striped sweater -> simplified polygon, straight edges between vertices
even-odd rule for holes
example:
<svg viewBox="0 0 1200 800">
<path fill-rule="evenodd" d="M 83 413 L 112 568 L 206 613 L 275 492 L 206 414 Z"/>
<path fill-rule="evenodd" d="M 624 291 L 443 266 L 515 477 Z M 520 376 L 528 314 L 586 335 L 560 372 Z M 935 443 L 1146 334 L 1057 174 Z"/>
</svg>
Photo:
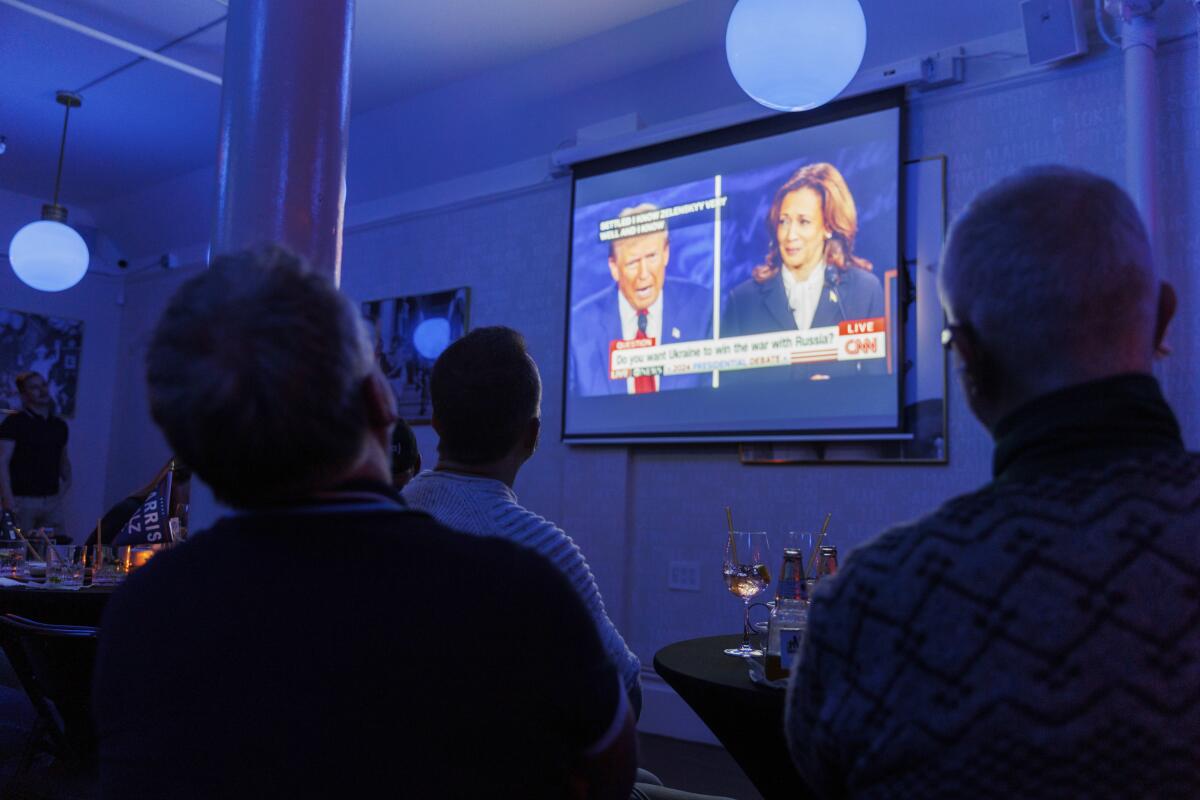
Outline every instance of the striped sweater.
<svg viewBox="0 0 1200 800">
<path fill-rule="evenodd" d="M 617 667 L 635 709 L 641 706 L 640 663 L 608 616 L 594 577 L 580 549 L 565 532 L 551 522 L 520 506 L 514 492 L 501 481 L 451 472 L 425 470 L 403 488 L 402 495 L 410 507 L 427 512 L 444 525 L 473 535 L 501 537 L 539 553 L 560 569 L 578 593 L 595 621 L 606 651 Z"/>
</svg>

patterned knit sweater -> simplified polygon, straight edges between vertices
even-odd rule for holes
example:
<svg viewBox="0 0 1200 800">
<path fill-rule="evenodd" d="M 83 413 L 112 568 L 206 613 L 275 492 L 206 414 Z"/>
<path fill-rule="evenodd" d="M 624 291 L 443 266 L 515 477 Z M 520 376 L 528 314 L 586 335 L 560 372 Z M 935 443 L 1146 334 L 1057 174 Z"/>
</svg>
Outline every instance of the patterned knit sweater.
<svg viewBox="0 0 1200 800">
<path fill-rule="evenodd" d="M 580 549 L 565 532 L 549 521 L 520 506 L 514 492 L 502 481 L 450 472 L 425 470 L 411 480 L 401 492 L 408 506 L 427 512 L 444 525 L 470 534 L 502 537 L 535 551 L 547 558 L 562 571 L 579 594 L 595 621 L 606 650 L 617 667 L 635 709 L 641 711 L 640 660 L 629 649 L 609 617 L 594 577 Z"/>
<path fill-rule="evenodd" d="M 980 490 L 951 501 L 929 517 L 889 531 L 853 553 L 838 576 L 822 583 L 814 598 L 806 641 L 788 698 L 788 738 L 799 769 L 820 796 L 866 798 L 1057 798 L 1200 797 L 1200 456 L 1185 453 L 1173 418 L 1152 378 L 1127 376 L 1065 390 L 1028 406 L 998 429 L 996 479 Z"/>
</svg>

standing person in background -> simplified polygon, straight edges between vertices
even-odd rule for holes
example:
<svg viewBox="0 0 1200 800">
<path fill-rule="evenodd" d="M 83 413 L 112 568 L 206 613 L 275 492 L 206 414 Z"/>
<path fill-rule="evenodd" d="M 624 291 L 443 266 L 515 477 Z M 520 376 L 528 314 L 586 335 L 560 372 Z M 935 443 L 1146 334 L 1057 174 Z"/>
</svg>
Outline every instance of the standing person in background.
<svg viewBox="0 0 1200 800">
<path fill-rule="evenodd" d="M 13 513 L 18 527 L 25 531 L 41 528 L 53 528 L 59 540 L 69 542 L 64 532 L 63 499 L 71 485 L 72 471 L 67 449 L 69 431 L 66 423 L 53 413 L 53 405 L 46 379 L 36 372 L 23 372 L 16 377 L 16 387 L 22 402 L 22 409 L 6 417 L 0 424 L 0 510 Z"/>
<path fill-rule="evenodd" d="M 948 324 L 945 332 L 968 405 L 994 439 L 993 480 L 915 522 L 898 526 L 854 551 L 836 576 L 822 581 L 812 600 L 805 643 L 790 688 L 786 728 L 797 767 L 819 796 L 845 798 L 1188 798 L 1200 796 L 1200 456 L 1188 452 L 1151 368 L 1175 309 L 1175 291 L 1157 277 L 1146 232 L 1132 201 L 1111 180 L 1057 166 L 1024 172 L 980 194 L 954 224 L 943 254 L 938 284 Z"/>
</svg>

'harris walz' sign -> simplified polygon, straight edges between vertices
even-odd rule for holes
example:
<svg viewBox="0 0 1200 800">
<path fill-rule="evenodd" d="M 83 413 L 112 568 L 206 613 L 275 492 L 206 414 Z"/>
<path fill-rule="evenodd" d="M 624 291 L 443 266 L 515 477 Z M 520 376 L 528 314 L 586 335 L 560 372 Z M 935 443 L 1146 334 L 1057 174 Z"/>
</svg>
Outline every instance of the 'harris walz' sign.
<svg viewBox="0 0 1200 800">
<path fill-rule="evenodd" d="M 173 471 L 168 470 L 164 477 L 145 499 L 139 508 L 121 530 L 113 542 L 114 546 L 161 543 L 169 540 L 168 530 L 169 508 Z"/>
</svg>

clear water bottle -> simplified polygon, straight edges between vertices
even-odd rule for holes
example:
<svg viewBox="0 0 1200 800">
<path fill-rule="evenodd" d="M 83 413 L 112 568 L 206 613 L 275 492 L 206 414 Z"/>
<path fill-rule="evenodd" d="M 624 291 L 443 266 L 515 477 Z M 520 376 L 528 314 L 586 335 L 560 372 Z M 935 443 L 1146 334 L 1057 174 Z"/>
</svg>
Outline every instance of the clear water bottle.
<svg viewBox="0 0 1200 800">
<path fill-rule="evenodd" d="M 764 664 L 766 676 L 770 681 L 788 677 L 802 643 L 807 621 L 808 603 L 807 588 L 803 567 L 804 553 L 801 549 L 785 548 L 783 563 L 779 578 L 775 605 L 769 617 L 766 655 Z"/>
</svg>

